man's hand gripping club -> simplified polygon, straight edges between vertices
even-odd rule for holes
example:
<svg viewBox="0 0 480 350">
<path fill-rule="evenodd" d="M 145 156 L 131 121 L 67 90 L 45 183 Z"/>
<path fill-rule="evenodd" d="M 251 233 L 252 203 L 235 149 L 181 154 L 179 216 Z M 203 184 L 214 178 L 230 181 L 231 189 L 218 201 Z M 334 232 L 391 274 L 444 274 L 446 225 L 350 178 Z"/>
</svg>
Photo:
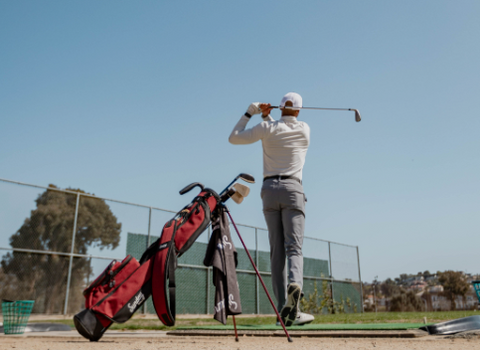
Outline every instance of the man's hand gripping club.
<svg viewBox="0 0 480 350">
<path fill-rule="evenodd" d="M 271 104 L 267 103 L 253 102 L 255 103 L 250 104 L 245 114 L 249 119 L 252 115 L 261 114 L 263 118 L 267 117 L 270 113 L 272 109 L 271 107 L 270 109 Z"/>
</svg>

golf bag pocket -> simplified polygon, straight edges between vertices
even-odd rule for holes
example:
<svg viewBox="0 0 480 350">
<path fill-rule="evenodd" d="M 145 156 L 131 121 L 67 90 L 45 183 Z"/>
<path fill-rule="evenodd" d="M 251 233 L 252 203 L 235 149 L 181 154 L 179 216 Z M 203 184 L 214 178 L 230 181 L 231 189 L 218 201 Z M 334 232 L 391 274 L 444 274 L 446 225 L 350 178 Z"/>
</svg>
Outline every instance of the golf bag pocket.
<svg viewBox="0 0 480 350">
<path fill-rule="evenodd" d="M 178 227 L 174 242 L 177 256 L 180 256 L 191 247 L 200 234 L 204 232 L 211 220 L 211 214 L 216 207 L 218 199 L 218 195 L 211 190 L 205 189 L 188 205 L 181 210 L 175 217 L 178 223 Z"/>
<path fill-rule="evenodd" d="M 86 309 L 82 311 L 74 316 L 74 324 L 79 333 L 91 341 L 96 341 L 101 338 L 103 334 L 113 322 L 123 323 L 132 317 L 135 312 L 151 294 L 151 258 L 141 265 L 134 257 L 128 256 L 121 262 L 113 261 L 88 288 L 84 290 L 85 302 Z"/>
<path fill-rule="evenodd" d="M 121 283 L 133 273 L 140 265 L 134 257 L 128 255 L 122 262 L 112 261 L 107 267 L 91 285 L 84 290 L 83 294 L 85 297 L 85 308 L 91 308 L 103 299 L 120 283 Z"/>
<path fill-rule="evenodd" d="M 123 280 L 117 279 L 116 284 L 110 289 L 106 295 L 91 307 L 92 311 L 101 315 L 115 322 L 122 323 L 131 318 L 135 312 L 145 301 L 151 294 L 151 266 L 152 260 L 150 259 L 136 269 Z"/>
</svg>

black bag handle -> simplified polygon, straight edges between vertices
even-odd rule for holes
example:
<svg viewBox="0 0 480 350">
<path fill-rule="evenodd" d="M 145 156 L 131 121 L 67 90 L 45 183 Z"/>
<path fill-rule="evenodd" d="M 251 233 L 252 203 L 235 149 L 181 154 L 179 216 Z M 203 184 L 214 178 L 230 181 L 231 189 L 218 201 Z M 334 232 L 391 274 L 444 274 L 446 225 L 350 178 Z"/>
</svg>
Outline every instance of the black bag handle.
<svg viewBox="0 0 480 350">
<path fill-rule="evenodd" d="M 204 185 L 198 182 L 194 183 L 193 183 L 185 187 L 181 190 L 178 192 L 182 195 L 190 191 L 195 187 L 197 186 L 201 188 L 201 191 L 203 191 L 204 187 Z"/>
</svg>

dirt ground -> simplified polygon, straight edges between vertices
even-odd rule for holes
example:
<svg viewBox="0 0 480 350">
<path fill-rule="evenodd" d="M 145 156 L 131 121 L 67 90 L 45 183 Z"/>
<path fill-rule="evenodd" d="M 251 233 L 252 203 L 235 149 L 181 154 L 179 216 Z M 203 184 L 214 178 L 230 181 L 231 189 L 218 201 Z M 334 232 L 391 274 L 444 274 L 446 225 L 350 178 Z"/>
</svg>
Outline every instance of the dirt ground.
<svg viewBox="0 0 480 350">
<path fill-rule="evenodd" d="M 150 350 L 216 349 L 221 350 L 241 350 L 270 349 L 274 350 L 293 349 L 323 349 L 327 350 L 362 349 L 417 350 L 431 350 L 480 349 L 480 339 L 452 339 L 433 337 L 426 337 L 410 339 L 397 339 L 317 338 L 294 338 L 294 343 L 288 343 L 286 339 L 279 337 L 241 337 L 239 342 L 235 342 L 234 337 L 188 337 L 166 336 L 159 338 L 151 338 L 103 339 L 98 342 L 90 342 L 80 338 L 18 337 L 0 337 L 0 350 L 24 349 L 31 350 Z"/>
</svg>

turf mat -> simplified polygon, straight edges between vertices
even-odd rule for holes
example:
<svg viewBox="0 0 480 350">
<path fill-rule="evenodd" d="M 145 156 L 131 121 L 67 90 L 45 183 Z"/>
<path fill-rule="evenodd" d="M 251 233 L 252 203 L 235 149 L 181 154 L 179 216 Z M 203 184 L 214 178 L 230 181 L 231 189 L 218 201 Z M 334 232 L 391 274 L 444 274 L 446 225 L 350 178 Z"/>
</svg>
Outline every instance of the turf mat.
<svg viewBox="0 0 480 350">
<path fill-rule="evenodd" d="M 286 329 L 295 331 L 332 330 L 400 330 L 417 329 L 426 325 L 422 323 L 377 323 L 373 324 L 309 324 L 301 326 L 295 326 L 289 327 Z M 202 329 L 207 330 L 232 330 L 234 329 L 233 325 L 199 325 L 197 326 L 185 326 L 177 327 L 178 330 Z M 270 325 L 237 325 L 237 330 L 282 330 L 282 326 Z"/>
</svg>

